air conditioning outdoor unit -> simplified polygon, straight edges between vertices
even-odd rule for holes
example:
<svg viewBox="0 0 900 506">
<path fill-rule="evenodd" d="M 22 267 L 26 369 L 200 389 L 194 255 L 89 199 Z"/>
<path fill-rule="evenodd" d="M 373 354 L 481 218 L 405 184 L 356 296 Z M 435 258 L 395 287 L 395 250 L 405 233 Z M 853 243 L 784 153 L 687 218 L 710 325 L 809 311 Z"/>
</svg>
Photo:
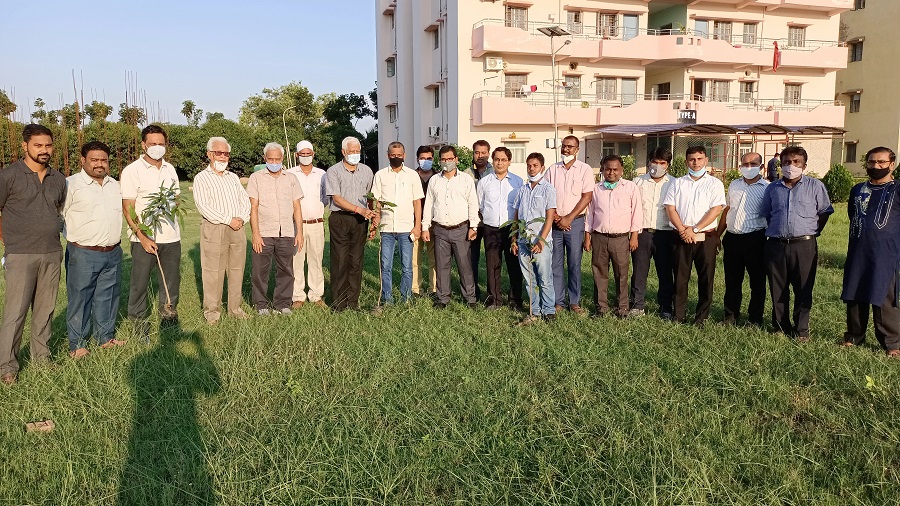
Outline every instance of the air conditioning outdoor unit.
<svg viewBox="0 0 900 506">
<path fill-rule="evenodd" d="M 428 127 L 428 133 L 430 137 L 438 137 L 440 134 L 440 127 L 436 126 L 432 126 Z"/>
<path fill-rule="evenodd" d="M 504 66 L 504 62 L 502 57 L 486 57 L 484 63 L 484 71 L 499 71 L 503 70 Z"/>
</svg>

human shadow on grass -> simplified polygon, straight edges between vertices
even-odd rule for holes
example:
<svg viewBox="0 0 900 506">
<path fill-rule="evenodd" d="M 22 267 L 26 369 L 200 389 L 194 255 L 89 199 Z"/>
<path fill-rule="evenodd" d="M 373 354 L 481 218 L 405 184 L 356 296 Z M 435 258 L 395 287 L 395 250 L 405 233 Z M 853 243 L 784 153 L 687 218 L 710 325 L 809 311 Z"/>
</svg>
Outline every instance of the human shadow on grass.
<svg viewBox="0 0 900 506">
<path fill-rule="evenodd" d="M 201 395 L 215 395 L 220 389 L 221 379 L 212 359 L 205 350 L 201 336 L 198 332 L 183 333 L 179 324 L 175 323 L 161 328 L 159 340 L 155 347 L 135 357 L 129 366 L 128 379 L 132 386 L 134 398 L 134 412 L 127 457 L 119 479 L 118 505 L 145 504 L 212 504 L 216 502 L 214 482 L 206 463 L 205 449 L 198 417 L 196 396 Z"/>
</svg>

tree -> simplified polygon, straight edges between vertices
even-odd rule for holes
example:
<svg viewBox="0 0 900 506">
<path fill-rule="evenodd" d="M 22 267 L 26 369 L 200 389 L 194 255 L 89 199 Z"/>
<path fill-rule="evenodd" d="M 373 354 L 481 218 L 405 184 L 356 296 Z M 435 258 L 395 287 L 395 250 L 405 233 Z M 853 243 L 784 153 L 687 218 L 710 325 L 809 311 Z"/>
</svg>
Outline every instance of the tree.
<svg viewBox="0 0 900 506">
<path fill-rule="evenodd" d="M 286 125 L 289 131 L 293 131 L 295 136 L 307 137 L 312 129 L 320 125 L 320 118 L 313 94 L 299 82 L 292 83 L 276 88 L 264 88 L 261 94 L 253 95 L 243 102 L 239 114 L 239 122 L 244 125 L 267 128 L 272 130 L 281 129 L 283 114 Z"/>
<path fill-rule="evenodd" d="M 357 120 L 374 114 L 367 99 L 364 95 L 358 95 L 354 93 L 340 95 L 335 99 L 326 104 L 323 113 L 324 119 L 329 122 L 348 125 L 352 123 L 352 120 Z"/>
<path fill-rule="evenodd" d="M 218 121 L 226 119 L 223 113 L 219 112 L 213 112 L 211 113 L 206 113 L 206 123 Z"/>
<path fill-rule="evenodd" d="M 34 104 L 35 110 L 31 116 L 34 121 L 39 123 L 43 123 L 47 115 L 47 113 L 44 108 L 46 104 L 40 97 L 35 100 Z"/>
<path fill-rule="evenodd" d="M 196 127 L 199 125 L 199 121 L 203 116 L 203 110 L 196 107 L 196 104 L 191 100 L 187 100 L 183 102 L 183 107 L 180 114 L 184 115 L 187 121 L 188 125 Z"/>
<path fill-rule="evenodd" d="M 8 96 L 4 90 L 0 90 L 0 116 L 4 117 L 8 116 L 17 110 L 17 105 L 10 100 Z"/>
<path fill-rule="evenodd" d="M 72 104 L 66 104 L 59 112 L 63 127 L 73 129 L 77 129 L 79 126 L 79 114 L 77 102 Z"/>
<path fill-rule="evenodd" d="M 118 112 L 120 122 L 129 125 L 135 126 L 146 123 L 147 118 L 146 113 L 142 108 L 135 106 L 129 106 L 125 103 L 121 103 Z"/>
<path fill-rule="evenodd" d="M 379 119 L 378 118 L 378 111 L 377 88 L 377 81 L 376 83 L 376 87 L 368 93 L 368 98 L 372 105 L 372 115 L 375 120 Z"/>
<path fill-rule="evenodd" d="M 112 112 L 112 107 L 102 102 L 95 101 L 90 104 L 85 106 L 84 111 L 90 120 L 91 123 L 105 123 L 107 118 L 109 117 Z"/>
</svg>

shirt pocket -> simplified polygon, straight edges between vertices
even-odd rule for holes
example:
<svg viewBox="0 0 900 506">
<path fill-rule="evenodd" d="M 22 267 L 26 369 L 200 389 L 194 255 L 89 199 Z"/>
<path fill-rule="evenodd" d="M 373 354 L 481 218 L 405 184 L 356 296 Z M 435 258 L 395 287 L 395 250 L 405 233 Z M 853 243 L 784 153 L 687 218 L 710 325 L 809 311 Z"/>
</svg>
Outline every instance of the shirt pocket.
<svg viewBox="0 0 900 506">
<path fill-rule="evenodd" d="M 816 218 L 818 214 L 817 211 L 817 205 L 814 199 L 806 198 L 798 198 L 795 202 L 795 209 L 790 210 L 803 218 Z"/>
</svg>

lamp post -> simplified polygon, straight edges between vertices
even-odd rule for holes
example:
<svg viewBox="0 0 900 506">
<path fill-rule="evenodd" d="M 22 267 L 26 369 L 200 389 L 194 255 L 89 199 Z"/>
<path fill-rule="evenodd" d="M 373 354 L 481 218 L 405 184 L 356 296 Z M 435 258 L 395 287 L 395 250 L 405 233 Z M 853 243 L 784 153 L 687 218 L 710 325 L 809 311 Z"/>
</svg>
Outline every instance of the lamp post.
<svg viewBox="0 0 900 506">
<path fill-rule="evenodd" d="M 555 157 L 557 164 L 559 161 L 559 146 L 557 146 L 558 134 L 557 105 L 557 95 L 556 72 L 555 56 L 562 48 L 571 43 L 571 40 L 565 40 L 564 44 L 555 50 L 554 49 L 553 38 L 559 36 L 567 36 L 572 34 L 558 26 L 545 27 L 538 28 L 538 32 L 550 37 L 551 48 L 551 61 L 553 104 L 554 141 L 553 144 L 555 153 Z"/>
<path fill-rule="evenodd" d="M 293 157 L 287 132 L 286 125 L 286 121 L 285 116 L 287 111 L 296 108 L 292 105 L 284 109 L 282 116 L 286 144 L 285 147 L 285 153 L 288 159 L 289 168 L 293 168 Z"/>
</svg>

